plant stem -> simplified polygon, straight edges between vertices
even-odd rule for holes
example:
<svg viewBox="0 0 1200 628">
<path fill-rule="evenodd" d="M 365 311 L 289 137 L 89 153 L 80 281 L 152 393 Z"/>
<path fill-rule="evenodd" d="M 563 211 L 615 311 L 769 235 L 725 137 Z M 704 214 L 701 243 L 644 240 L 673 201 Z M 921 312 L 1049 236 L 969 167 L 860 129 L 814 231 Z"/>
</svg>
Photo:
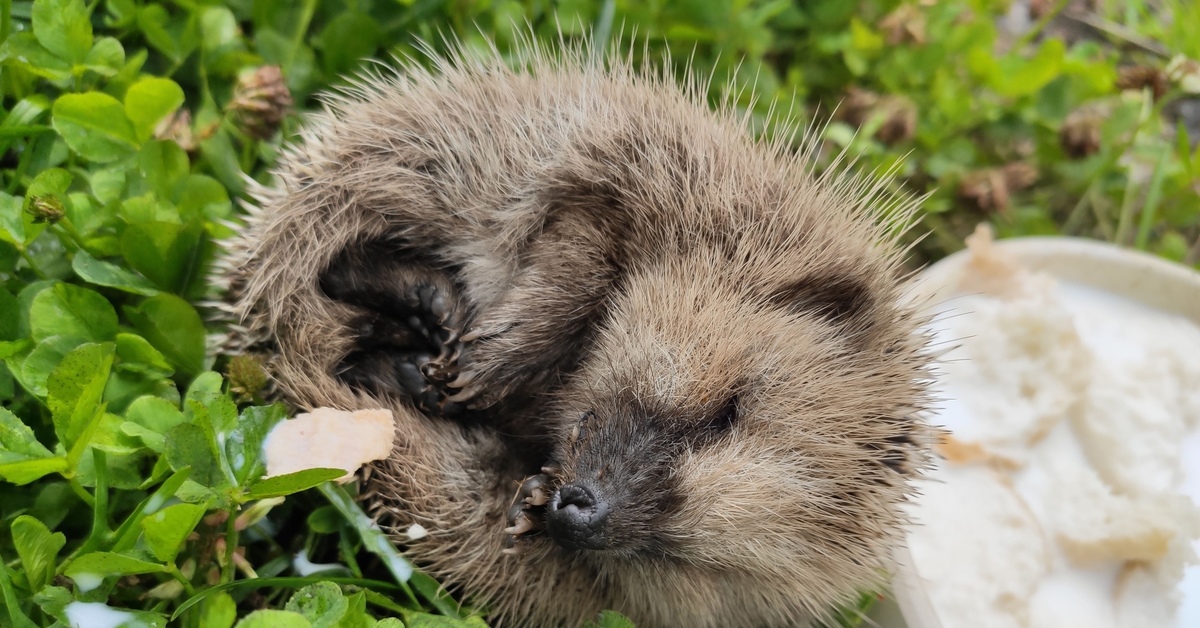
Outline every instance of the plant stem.
<svg viewBox="0 0 1200 628">
<path fill-rule="evenodd" d="M 71 478 L 69 484 L 73 491 L 83 501 L 90 507 L 94 507 L 95 501 L 94 497 L 79 483 L 77 478 Z"/>
<path fill-rule="evenodd" d="M 12 0 L 0 0 L 0 43 L 6 41 L 10 33 L 12 17 Z"/>
<path fill-rule="evenodd" d="M 222 569 L 221 584 L 232 582 L 236 573 L 233 558 L 234 553 L 238 545 L 239 539 L 239 534 L 235 526 L 237 512 L 230 510 L 226 523 L 225 542 L 226 542 L 225 559 Z"/>
<path fill-rule="evenodd" d="M 186 592 L 190 596 L 195 594 L 195 588 L 191 582 L 178 568 L 173 562 L 172 564 L 168 565 L 168 574 L 183 585 Z"/>
<path fill-rule="evenodd" d="M 49 277 L 39 268 L 38 268 L 33 259 L 29 254 L 27 250 L 24 246 L 18 246 L 18 251 L 21 257 L 26 263 L 32 272 L 41 280 L 45 280 Z"/>
<path fill-rule="evenodd" d="M 1070 2 L 1070 0 L 1058 0 L 1052 8 L 1047 12 L 1025 33 L 1020 36 L 1013 45 L 1012 50 L 1018 50 L 1028 44 L 1045 30 L 1046 26 L 1062 12 Z"/>
<path fill-rule="evenodd" d="M 285 70 L 290 68 L 294 61 L 295 52 L 303 46 L 304 42 L 304 38 L 307 33 L 316 9 L 317 4 L 317 0 L 305 0 L 302 12 L 302 17 L 292 37 L 292 44 L 289 49 L 285 65 Z"/>
<path fill-rule="evenodd" d="M 77 554 L 84 554 L 98 550 L 111 534 L 108 524 L 108 484 L 106 460 L 106 453 L 98 448 L 93 447 L 92 450 L 96 481 L 93 511 L 93 523 L 91 533 Z"/>
<path fill-rule="evenodd" d="M 24 614 L 20 608 L 19 601 L 13 588 L 6 568 L 0 560 L 0 592 L 12 626 L 15 628 L 36 628 L 36 625 Z"/>
</svg>

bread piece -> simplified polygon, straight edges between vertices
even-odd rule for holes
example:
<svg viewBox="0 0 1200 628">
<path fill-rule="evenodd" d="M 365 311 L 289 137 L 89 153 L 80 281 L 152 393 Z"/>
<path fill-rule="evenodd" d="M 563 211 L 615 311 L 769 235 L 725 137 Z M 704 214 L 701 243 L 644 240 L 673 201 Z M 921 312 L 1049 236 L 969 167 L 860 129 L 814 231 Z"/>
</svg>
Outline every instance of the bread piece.
<svg viewBox="0 0 1200 628">
<path fill-rule="evenodd" d="M 991 296 L 1008 299 L 1043 293 L 1053 286 L 1053 279 L 1047 275 L 1033 272 L 1021 266 L 1011 254 L 996 247 L 991 227 L 984 223 L 980 223 L 972 234 L 964 240 L 970 254 L 957 288 L 966 293 L 983 292 Z"/>
<path fill-rule="evenodd" d="M 390 454 L 395 436 L 395 430 L 392 413 L 388 410 L 363 410 L 351 412 L 319 407 L 310 413 L 302 414 L 276 425 L 265 440 L 264 447 L 268 477 L 316 468 L 334 468 L 347 470 L 341 481 L 349 480 L 358 468 L 369 462 L 385 458 Z"/>
<path fill-rule="evenodd" d="M 917 524 L 909 536 L 909 545 L 917 571 L 928 589 L 932 604 L 946 627 L 1005 628 L 1027 625 L 1030 599 L 1049 566 L 1046 544 L 1041 530 L 1029 511 L 1012 489 L 993 471 L 981 465 L 939 469 L 922 488 L 924 494 L 912 513 Z"/>
<path fill-rule="evenodd" d="M 1185 531 L 1176 505 L 1169 495 L 1144 495 L 1133 497 L 1115 494 L 1087 464 L 1064 457 L 1049 462 L 1049 477 L 1052 484 L 1046 494 L 1045 510 L 1049 520 L 1044 521 L 1070 561 L 1078 567 L 1089 568 L 1105 563 L 1121 563 L 1127 561 L 1158 561 L 1166 555 L 1174 538 Z"/>
<path fill-rule="evenodd" d="M 1158 389 L 1158 374 L 1140 368 L 1135 364 L 1112 365 L 1099 363 L 1094 366 L 1096 373 L 1085 402 L 1072 417 L 1072 424 L 1089 459 L 1101 477 L 1121 493 L 1133 495 L 1144 493 L 1158 493 L 1176 490 L 1181 477 L 1179 454 L 1186 427 L 1174 397 Z"/>
<path fill-rule="evenodd" d="M 961 300 L 959 307 L 962 314 L 942 320 L 940 338 L 961 340 L 961 346 L 948 353 L 940 367 L 944 374 L 936 384 L 939 397 L 947 399 L 945 412 L 940 417 L 963 444 L 979 444 L 991 455 L 1021 465 L 1027 458 L 1029 448 L 1079 405 L 1089 373 L 1090 355 L 1080 342 L 1070 318 L 1048 292 L 1008 301 L 982 297 Z M 960 423 L 954 419 L 960 412 L 971 419 Z"/>
<path fill-rule="evenodd" d="M 1114 593 L 1115 598 L 1116 624 L 1119 628 L 1151 628 L 1176 626 L 1176 614 L 1179 603 L 1179 595 L 1173 585 L 1166 586 L 1150 567 L 1138 564 L 1129 564 L 1118 577 Z"/>
</svg>

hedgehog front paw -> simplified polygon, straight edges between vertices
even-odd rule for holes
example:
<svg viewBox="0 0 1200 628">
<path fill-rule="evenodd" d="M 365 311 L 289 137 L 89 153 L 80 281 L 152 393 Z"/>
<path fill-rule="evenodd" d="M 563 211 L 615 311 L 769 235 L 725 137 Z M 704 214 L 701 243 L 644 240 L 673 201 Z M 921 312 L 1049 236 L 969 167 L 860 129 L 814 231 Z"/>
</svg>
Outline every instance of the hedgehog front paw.
<svg viewBox="0 0 1200 628">
<path fill-rule="evenodd" d="M 339 367 L 339 375 L 347 384 L 379 394 L 401 393 L 411 397 L 415 406 L 426 415 L 454 417 L 462 413 L 464 404 L 449 399 L 453 392 L 449 384 L 460 377 L 459 361 L 463 345 L 460 336 L 465 310 L 450 279 L 438 273 L 415 267 L 404 267 L 366 278 L 373 283 L 364 286 L 354 282 L 354 278 L 326 277 L 326 291 L 331 297 L 359 308 L 362 313 L 353 324 L 356 346 Z"/>
<path fill-rule="evenodd" d="M 508 378 L 518 369 L 512 368 L 521 355 L 510 347 L 513 343 L 505 335 L 520 325 L 516 323 L 493 321 L 472 326 L 457 339 L 459 352 L 455 357 L 459 358 L 464 350 L 467 354 L 465 366 L 447 386 L 457 391 L 447 398 L 451 403 L 470 404 L 466 407 L 487 407 L 497 401 Z M 500 365 L 508 367 L 509 375 L 497 371 Z"/>
<path fill-rule="evenodd" d="M 506 549 L 502 550 L 505 554 L 518 555 L 528 548 L 528 538 L 541 532 L 545 527 L 545 506 L 549 501 L 553 490 L 551 486 L 553 480 L 550 474 L 544 472 L 527 478 L 520 484 L 507 513 L 507 526 L 503 531 L 506 536 Z"/>
</svg>

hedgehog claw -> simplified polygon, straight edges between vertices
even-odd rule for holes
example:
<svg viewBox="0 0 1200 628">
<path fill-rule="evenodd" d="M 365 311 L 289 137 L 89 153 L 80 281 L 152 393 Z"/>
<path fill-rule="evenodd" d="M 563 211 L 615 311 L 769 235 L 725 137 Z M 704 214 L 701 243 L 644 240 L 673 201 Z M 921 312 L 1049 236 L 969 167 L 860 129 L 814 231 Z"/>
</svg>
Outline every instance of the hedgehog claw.
<svg viewBox="0 0 1200 628">
<path fill-rule="evenodd" d="M 511 556 L 518 556 L 522 555 L 528 551 L 528 547 L 527 544 L 522 544 L 518 545 L 514 545 L 501 550 L 501 554 Z"/>
<path fill-rule="evenodd" d="M 506 547 L 514 549 L 516 544 L 528 534 L 540 532 L 544 527 L 542 512 L 550 497 L 549 483 L 552 479 L 548 476 L 539 474 L 525 478 L 519 486 L 506 515 L 508 526 L 503 531 L 506 536 Z"/>
<path fill-rule="evenodd" d="M 446 397 L 446 401 L 454 403 L 459 403 L 473 399 L 479 392 L 477 388 L 466 388 L 455 394 Z"/>
<path fill-rule="evenodd" d="M 549 501 L 550 497 L 546 491 L 539 487 L 538 488 L 532 489 L 529 496 L 525 498 L 524 502 L 532 506 L 543 506 Z"/>
<path fill-rule="evenodd" d="M 521 535 L 533 529 L 534 525 L 533 521 L 523 512 L 518 516 L 515 524 L 509 527 L 504 529 L 504 533 L 515 536 Z"/>
<path fill-rule="evenodd" d="M 463 389 L 467 387 L 473 380 L 476 377 L 477 373 L 473 371 L 462 371 L 457 378 L 452 381 L 447 383 L 447 386 L 451 388 Z"/>
</svg>

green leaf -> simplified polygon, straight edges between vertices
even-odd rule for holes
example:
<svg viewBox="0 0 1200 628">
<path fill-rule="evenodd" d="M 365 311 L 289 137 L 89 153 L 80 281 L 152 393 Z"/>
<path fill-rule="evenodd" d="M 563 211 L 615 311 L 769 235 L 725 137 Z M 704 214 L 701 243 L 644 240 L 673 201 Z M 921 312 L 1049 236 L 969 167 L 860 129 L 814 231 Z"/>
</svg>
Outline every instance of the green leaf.
<svg viewBox="0 0 1200 628">
<path fill-rule="evenodd" d="M 48 401 L 56 433 L 64 447 L 68 449 L 68 466 L 73 469 L 83 452 L 90 443 L 94 432 L 104 414 L 105 405 L 101 402 L 114 357 L 114 347 L 110 344 L 89 343 L 80 346 L 67 354 L 51 374 L 47 383 Z"/>
<path fill-rule="evenodd" d="M 125 412 L 126 424 L 122 426 L 122 430 L 131 433 L 128 428 L 131 423 L 141 429 L 135 432 L 150 448 L 160 452 L 164 451 L 164 435 L 172 428 L 186 422 L 182 413 L 173 403 L 158 397 L 146 396 L 134 400 Z"/>
<path fill-rule="evenodd" d="M 0 477 L 15 484 L 26 484 L 49 473 L 60 472 L 66 468 L 66 459 L 61 456 L 56 456 L 38 441 L 30 428 L 6 408 L 0 407 Z"/>
<path fill-rule="evenodd" d="M 133 153 L 140 146 L 133 124 L 129 119 L 121 103 L 111 96 L 97 91 L 81 94 L 68 94 L 58 97 L 52 108 L 53 125 L 71 149 L 86 159 L 98 163 L 109 163 Z"/>
<path fill-rule="evenodd" d="M 20 602 L 12 585 L 8 568 L 0 562 L 0 598 L 3 602 L 3 606 L 7 611 L 9 623 L 14 628 L 37 628 L 35 624 L 22 612 Z"/>
<path fill-rule="evenodd" d="M 75 255 L 72 261 L 72 268 L 79 277 L 92 284 L 114 288 L 127 292 L 148 296 L 152 296 L 160 292 L 148 279 L 110 262 L 98 260 L 85 251 L 81 249 Z"/>
<path fill-rule="evenodd" d="M 110 552 L 92 552 L 81 556 L 73 560 L 67 567 L 64 574 L 73 579 L 80 588 L 85 591 L 98 585 L 103 578 L 122 575 L 132 575 L 148 573 L 160 573 L 168 570 L 165 566 L 121 554 Z"/>
<path fill-rule="evenodd" d="M 115 76 L 125 63 L 125 52 L 123 46 L 117 39 L 110 37 L 103 37 L 96 41 L 84 60 L 84 66 L 88 69 L 107 77 Z"/>
<path fill-rule="evenodd" d="M 588 628 L 636 628 L 635 624 L 630 620 L 618 612 L 609 610 L 600 612 L 597 621 L 588 623 Z"/>
<path fill-rule="evenodd" d="M 353 68 L 363 59 L 372 55 L 378 47 L 381 31 L 377 22 L 368 15 L 360 12 L 346 12 L 333 19 L 318 38 L 326 71 L 330 74 L 337 74 Z"/>
<path fill-rule="evenodd" d="M 48 50 L 39 42 L 34 34 L 29 32 L 18 32 L 10 35 L 4 43 L 2 48 L 5 59 L 6 65 L 11 64 L 23 69 L 39 77 L 55 81 L 61 81 L 71 78 L 71 64 Z"/>
<path fill-rule="evenodd" d="M 200 150 L 206 161 L 216 177 L 226 186 L 230 193 L 235 195 L 243 193 L 245 186 L 245 173 L 241 170 L 238 158 L 238 152 L 228 131 L 219 127 L 216 132 L 206 139 L 200 141 Z"/>
<path fill-rule="evenodd" d="M 186 401 L 185 415 L 190 415 L 193 422 L 205 429 L 211 430 L 215 443 L 217 438 L 225 439 L 235 427 L 238 421 L 238 414 L 236 405 L 228 395 L 218 392 L 202 392 L 190 390 Z"/>
<path fill-rule="evenodd" d="M 245 496 L 246 501 L 289 495 L 318 486 L 326 482 L 345 476 L 347 471 L 341 469 L 321 468 L 316 468 L 270 477 L 253 484 Z"/>
<path fill-rule="evenodd" d="M 93 194 L 101 203 L 106 205 L 119 201 L 124 193 L 126 182 L 126 169 L 120 165 L 95 170 L 91 173 L 89 183 Z"/>
<path fill-rule="evenodd" d="M 413 565 L 400 553 L 378 526 L 344 490 L 332 484 L 323 484 L 317 488 L 356 530 L 361 538 L 365 550 L 380 557 L 397 582 L 403 584 L 412 580 L 414 587 L 425 586 L 428 582 L 416 578 L 420 573 L 414 571 Z M 448 602 L 438 595 L 438 587 L 435 581 L 432 593 L 426 586 L 423 592 L 434 605 L 444 613 L 452 615 L 458 614 L 452 602 Z"/>
<path fill-rule="evenodd" d="M 26 241 L 24 213 L 24 199 L 0 192 L 0 239 L 22 246 Z"/>
<path fill-rule="evenodd" d="M 481 619 L 477 617 L 473 617 L 462 619 L 452 616 L 436 615 L 420 612 L 411 611 L 404 613 L 405 625 L 409 628 L 486 628 L 487 624 Z"/>
<path fill-rule="evenodd" d="M 144 141 L 150 138 L 159 122 L 178 108 L 184 101 L 184 93 L 180 86 L 170 79 L 154 77 L 146 77 L 131 85 L 126 92 L 124 100 L 125 113 L 132 122 L 138 140 Z"/>
<path fill-rule="evenodd" d="M 199 628 L 230 628 L 234 623 L 237 617 L 236 604 L 231 596 L 227 593 L 221 592 L 205 599 L 200 610 Z"/>
<path fill-rule="evenodd" d="M 339 531 L 342 521 L 342 517 L 334 507 L 327 505 L 316 509 L 309 514 L 306 520 L 306 524 L 311 531 L 320 534 L 329 534 Z"/>
<path fill-rule="evenodd" d="M 186 468 L 174 473 L 169 477 L 149 496 L 143 500 L 125 520 L 114 534 L 112 550 L 119 553 L 130 549 L 141 535 L 140 530 L 140 521 L 143 514 L 150 515 L 156 512 L 181 489 L 190 474 L 190 468 Z M 143 488 L 153 484 L 153 481 L 145 484 Z M 161 476 L 155 471 L 156 478 Z"/>
<path fill-rule="evenodd" d="M 1012 55 L 1001 60 L 1000 71 L 992 76 L 991 84 L 1000 95 L 1011 97 L 1018 97 L 1036 93 L 1061 74 L 1065 50 L 1065 46 L 1061 40 L 1051 38 L 1046 40 L 1032 58 L 1026 59 Z"/>
<path fill-rule="evenodd" d="M 65 195 L 74 177 L 67 171 L 61 168 L 49 168 L 39 173 L 29 185 L 25 198 L 29 200 L 39 196 L 50 195 L 60 196 Z"/>
<path fill-rule="evenodd" d="M 265 464 L 262 458 L 263 444 L 268 434 L 275 425 L 286 417 L 286 409 L 281 405 L 247 407 L 242 413 L 235 426 L 228 434 L 225 441 L 226 454 L 239 485 L 246 486 L 249 482 L 260 478 L 265 472 Z"/>
<path fill-rule="evenodd" d="M 116 349 L 119 362 L 119 368 L 124 371 L 137 372 L 159 377 L 166 377 L 172 375 L 174 370 L 164 356 L 142 337 L 134 334 L 121 333 L 117 335 Z"/>
<path fill-rule="evenodd" d="M 0 463 L 0 477 L 16 485 L 25 485 L 52 473 L 62 473 L 67 469 L 68 465 L 67 459 L 61 455 L 47 458 L 31 459 L 19 461 Z"/>
<path fill-rule="evenodd" d="M 200 28 L 203 39 L 202 47 L 207 51 L 216 51 L 231 45 L 235 45 L 241 41 L 237 20 L 231 10 L 225 7 L 208 7 L 200 14 Z"/>
<path fill-rule="evenodd" d="M 11 341 L 20 338 L 20 306 L 18 300 L 13 294 L 0 287 L 0 341 Z"/>
<path fill-rule="evenodd" d="M 0 406 L 0 461 L 6 461 L 33 458 L 44 458 L 53 454 L 38 441 L 30 428 L 10 411 Z"/>
<path fill-rule="evenodd" d="M 138 155 L 138 169 L 145 184 L 161 199 L 171 199 L 177 183 L 188 176 L 191 165 L 187 153 L 174 141 L 164 140 L 146 141 Z M 130 220 L 130 222 L 148 222 L 146 221 Z"/>
<path fill-rule="evenodd" d="M 414 571 L 411 576 L 410 581 L 411 586 L 437 610 L 444 615 L 452 617 L 460 616 L 461 612 L 460 608 L 454 600 L 434 578 L 420 571 Z"/>
<path fill-rule="evenodd" d="M 186 375 L 198 374 L 203 368 L 205 359 L 205 331 L 199 315 L 188 302 L 174 295 L 164 293 L 149 298 L 135 308 L 125 307 L 125 313 L 134 328 L 172 363 Z"/>
<path fill-rule="evenodd" d="M 259 610 L 248 615 L 236 623 L 235 628 L 311 628 L 312 624 L 302 615 L 290 611 L 268 610 Z"/>
<path fill-rule="evenodd" d="M 158 221 L 127 225 L 121 237 L 121 251 L 129 265 L 163 289 L 178 292 L 182 290 L 191 271 L 203 231 L 202 225 L 198 223 L 187 225 Z"/>
<path fill-rule="evenodd" d="M 319 582 L 304 587 L 295 592 L 287 602 L 285 609 L 299 614 L 312 623 L 314 628 L 329 628 L 337 624 L 346 614 L 349 607 L 349 602 L 338 585 L 327 582 Z"/>
<path fill-rule="evenodd" d="M 174 61 L 180 61 L 185 54 L 176 36 L 167 29 L 167 23 L 170 17 L 164 6 L 157 4 L 150 4 L 137 13 L 138 28 L 150 44 Z"/>
<path fill-rule="evenodd" d="M 189 386 L 185 396 L 185 401 L 195 401 L 203 403 L 210 395 L 221 393 L 223 388 L 224 380 L 220 374 L 214 371 L 207 371 L 197 376 Z"/>
<path fill-rule="evenodd" d="M 172 469 L 178 471 L 185 467 L 191 467 L 190 479 L 205 487 L 216 488 L 228 488 L 228 482 L 219 467 L 219 463 L 214 446 L 202 428 L 190 423 L 183 423 L 170 428 L 165 434 L 165 455 Z"/>
<path fill-rule="evenodd" d="M 75 64 L 83 62 L 92 46 L 93 33 L 88 11 L 81 0 L 40 0 L 32 4 L 32 23 L 34 35 L 46 49 L 63 59 Z"/>
<path fill-rule="evenodd" d="M 87 339 L 76 336 L 53 336 L 38 343 L 24 359 L 20 366 L 19 373 L 19 379 L 24 387 L 31 393 L 39 397 L 45 397 L 47 393 L 47 381 L 51 372 L 61 361 L 64 356 L 80 345 L 86 343 Z M 18 374 L 17 370 L 13 369 L 14 374 Z"/>
<path fill-rule="evenodd" d="M 366 596 L 365 592 L 360 591 L 346 596 L 348 608 L 344 616 L 335 624 L 336 628 L 370 628 L 374 625 L 375 621 L 366 611 Z"/>
<path fill-rule="evenodd" d="M 200 217 L 210 221 L 217 221 L 228 217 L 232 210 L 232 205 L 225 187 L 217 180 L 207 176 L 192 174 L 178 181 L 173 190 L 171 197 L 185 219 Z"/>
<path fill-rule="evenodd" d="M 31 590 L 37 591 L 49 583 L 54 574 L 57 556 L 67 540 L 62 532 L 53 533 L 40 521 L 28 515 L 23 515 L 12 521 L 11 528 L 14 545 L 24 567 Z"/>
<path fill-rule="evenodd" d="M 33 596 L 33 601 L 49 616 L 59 620 L 65 627 L 70 625 L 65 612 L 65 607 L 74 600 L 74 596 L 65 587 L 55 586 L 47 586 Z"/>
<path fill-rule="evenodd" d="M 72 284 L 58 283 L 51 288 L 41 291 L 33 300 L 30 310 L 31 335 L 36 340 L 41 341 L 52 336 L 75 336 L 95 341 L 112 340 L 117 332 L 117 316 L 110 302 L 98 293 Z"/>
<path fill-rule="evenodd" d="M 142 519 L 141 524 L 147 546 L 156 558 L 166 563 L 173 561 L 191 533 L 204 515 L 207 507 L 201 505 L 181 503 L 166 507 Z"/>
<path fill-rule="evenodd" d="M 404 623 L 399 619 L 392 617 L 381 619 L 374 623 L 373 628 L 405 628 Z"/>
</svg>

